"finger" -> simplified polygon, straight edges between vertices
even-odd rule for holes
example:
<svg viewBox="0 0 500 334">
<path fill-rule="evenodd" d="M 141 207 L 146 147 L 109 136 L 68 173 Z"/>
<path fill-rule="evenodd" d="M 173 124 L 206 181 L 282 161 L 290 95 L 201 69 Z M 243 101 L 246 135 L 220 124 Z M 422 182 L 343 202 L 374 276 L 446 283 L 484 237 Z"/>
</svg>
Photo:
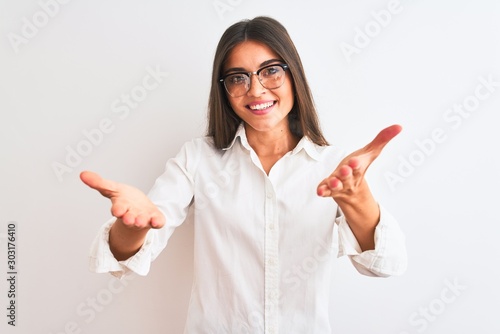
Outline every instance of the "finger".
<svg viewBox="0 0 500 334">
<path fill-rule="evenodd" d="M 119 218 L 123 216 L 127 211 L 128 210 L 128 206 L 124 204 L 120 203 L 113 203 L 112 207 L 111 208 L 111 214 L 115 217 Z"/>
<path fill-rule="evenodd" d="M 131 227 L 135 225 L 136 219 L 136 214 L 129 211 L 127 211 L 121 218 L 123 222 L 126 226 Z"/>
<path fill-rule="evenodd" d="M 327 184 L 330 190 L 330 196 L 334 194 L 333 193 L 340 191 L 344 188 L 344 181 L 346 179 L 349 177 L 347 175 L 344 179 L 344 180 L 342 180 L 336 177 L 330 178 Z"/>
<path fill-rule="evenodd" d="M 366 170 L 370 164 L 371 162 L 364 157 L 366 156 L 361 156 L 363 157 L 354 157 L 350 159 L 347 163 L 347 165 L 351 168 L 352 172 L 352 176 L 355 178 L 363 177 Z"/>
<path fill-rule="evenodd" d="M 395 124 L 395 125 L 390 126 L 380 131 L 378 135 L 367 145 L 367 148 L 374 151 L 380 152 L 385 146 L 391 140 L 402 131 L 402 127 L 399 125 Z"/>
<path fill-rule="evenodd" d="M 117 191 L 118 185 L 116 182 L 109 180 L 104 179 L 96 173 L 88 171 L 83 171 L 80 175 L 80 179 L 88 186 L 100 192 L 104 196 L 109 198 Z"/>
<path fill-rule="evenodd" d="M 149 215 L 145 214 L 139 214 L 135 219 L 135 226 L 141 228 L 147 226 L 150 222 L 151 217 Z"/>
<path fill-rule="evenodd" d="M 339 168 L 338 175 L 339 179 L 343 181 L 352 175 L 352 168 L 348 165 L 344 165 Z"/>
<path fill-rule="evenodd" d="M 159 213 L 160 214 L 155 214 L 151 217 L 151 221 L 150 223 L 152 228 L 159 228 L 163 227 L 165 223 L 165 219 L 163 214 Z"/>
<path fill-rule="evenodd" d="M 326 179 L 326 184 L 331 187 L 336 187 L 330 183 L 336 183 L 338 179 L 339 180 L 343 181 L 351 176 L 352 176 L 352 172 L 353 170 L 351 166 L 350 166 L 348 162 L 347 164 L 343 164 L 338 166 L 336 170 Z"/>
<path fill-rule="evenodd" d="M 324 197 L 332 196 L 332 191 L 337 191 L 343 188 L 341 180 L 348 178 L 352 173 L 350 172 L 352 171 L 350 167 L 345 164 L 337 169 L 334 173 L 320 183 L 317 188 L 317 195 Z"/>
<path fill-rule="evenodd" d="M 358 157 L 354 157 L 350 159 L 349 160 L 347 164 L 352 170 L 356 170 L 360 168 L 361 163 L 360 159 Z"/>
<path fill-rule="evenodd" d="M 323 197 L 329 197 L 331 196 L 331 192 L 330 188 L 325 184 L 327 183 L 322 183 L 318 186 L 317 191 L 317 195 Z"/>
</svg>

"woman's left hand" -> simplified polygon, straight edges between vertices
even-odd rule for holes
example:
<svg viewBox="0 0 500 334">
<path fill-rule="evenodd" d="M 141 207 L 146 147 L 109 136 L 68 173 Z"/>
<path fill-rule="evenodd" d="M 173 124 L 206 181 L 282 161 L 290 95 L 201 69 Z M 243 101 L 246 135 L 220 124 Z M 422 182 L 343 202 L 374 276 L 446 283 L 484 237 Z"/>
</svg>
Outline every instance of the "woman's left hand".
<svg viewBox="0 0 500 334">
<path fill-rule="evenodd" d="M 363 193 L 368 190 L 364 177 L 367 170 L 370 165 L 379 155 L 386 144 L 397 135 L 401 132 L 402 128 L 400 125 L 393 125 L 384 129 L 368 144 L 364 147 L 350 154 L 341 161 L 333 173 L 322 181 L 317 188 L 317 195 L 324 197 L 332 197 L 339 205 L 344 202 L 353 204 L 359 201 L 358 195 L 362 198 L 367 194 Z"/>
<path fill-rule="evenodd" d="M 401 132 L 402 128 L 398 125 L 393 125 L 384 129 L 376 136 L 374 140 L 364 147 L 352 153 L 342 160 L 333 173 L 319 184 L 317 188 L 318 195 L 324 197 L 332 197 L 341 209 L 350 228 L 354 234 L 360 246 L 362 251 L 375 249 L 375 230 L 380 218 L 380 209 L 369 188 L 364 176 L 368 167 L 379 155 L 386 144 L 394 137 Z"/>
</svg>

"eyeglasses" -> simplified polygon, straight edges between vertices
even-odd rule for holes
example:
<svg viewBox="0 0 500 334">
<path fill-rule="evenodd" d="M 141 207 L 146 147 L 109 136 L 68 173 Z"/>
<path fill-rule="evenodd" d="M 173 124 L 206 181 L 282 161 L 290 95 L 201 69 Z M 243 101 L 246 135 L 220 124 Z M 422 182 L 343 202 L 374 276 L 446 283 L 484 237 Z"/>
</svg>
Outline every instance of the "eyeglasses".
<svg viewBox="0 0 500 334">
<path fill-rule="evenodd" d="M 256 74 L 260 83 L 265 89 L 275 89 L 281 87 L 285 80 L 285 71 L 289 69 L 288 64 L 276 64 L 272 65 L 266 66 L 254 72 L 241 72 L 231 73 L 218 80 L 223 83 L 228 94 L 233 97 L 239 97 L 247 94 L 250 89 L 251 83 L 251 76 Z"/>
</svg>

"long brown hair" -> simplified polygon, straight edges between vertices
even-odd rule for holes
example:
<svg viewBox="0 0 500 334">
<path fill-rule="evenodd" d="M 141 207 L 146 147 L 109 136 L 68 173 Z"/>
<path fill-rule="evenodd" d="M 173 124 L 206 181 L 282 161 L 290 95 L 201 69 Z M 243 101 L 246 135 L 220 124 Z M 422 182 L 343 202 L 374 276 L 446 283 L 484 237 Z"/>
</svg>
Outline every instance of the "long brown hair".
<svg viewBox="0 0 500 334">
<path fill-rule="evenodd" d="M 233 48 L 244 41 L 251 40 L 265 44 L 278 54 L 289 67 L 294 89 L 294 104 L 288 116 L 290 131 L 299 138 L 306 136 L 316 144 L 323 146 L 328 144 L 321 131 L 316 110 L 310 89 L 306 79 L 301 60 L 293 42 L 284 26 L 274 19 L 261 16 L 250 20 L 244 20 L 234 24 L 225 31 L 218 44 L 214 58 L 211 89 L 209 97 L 208 114 L 208 128 L 207 135 L 213 138 L 214 144 L 219 149 L 227 147 L 233 139 L 239 125 L 242 121 L 231 108 L 224 88 L 219 79 L 222 75 L 223 66 Z"/>
</svg>

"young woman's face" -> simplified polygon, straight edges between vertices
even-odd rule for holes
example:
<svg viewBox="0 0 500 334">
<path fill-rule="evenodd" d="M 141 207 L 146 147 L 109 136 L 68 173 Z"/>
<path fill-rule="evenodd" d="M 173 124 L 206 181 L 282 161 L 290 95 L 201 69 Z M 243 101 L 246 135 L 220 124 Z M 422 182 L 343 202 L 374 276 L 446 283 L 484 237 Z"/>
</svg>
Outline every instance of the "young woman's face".
<svg viewBox="0 0 500 334">
<path fill-rule="evenodd" d="M 269 89 L 263 87 L 256 75 L 251 75 L 250 79 L 251 83 L 249 91 L 244 95 L 237 97 L 233 97 L 227 94 L 231 106 L 235 113 L 246 123 L 247 133 L 253 130 L 261 132 L 272 131 L 289 131 L 287 114 L 291 111 L 294 101 L 293 85 L 288 71 L 285 71 L 285 79 L 283 84 L 279 88 Z M 231 52 L 224 67 L 224 75 L 236 72 L 254 72 L 268 65 L 279 64 L 283 63 L 279 56 L 264 44 L 254 41 L 245 41 L 235 47 Z"/>
</svg>

